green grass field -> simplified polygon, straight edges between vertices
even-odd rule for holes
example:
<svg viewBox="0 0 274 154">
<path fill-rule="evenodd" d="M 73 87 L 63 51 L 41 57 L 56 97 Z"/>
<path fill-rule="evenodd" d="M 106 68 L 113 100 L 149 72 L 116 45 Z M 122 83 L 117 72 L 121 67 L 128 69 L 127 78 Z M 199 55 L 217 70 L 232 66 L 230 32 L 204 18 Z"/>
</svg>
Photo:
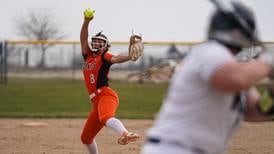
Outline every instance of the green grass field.
<svg viewBox="0 0 274 154">
<path fill-rule="evenodd" d="M 33 79 L 11 78 L 7 85 L 0 85 L 0 118 L 82 118 L 87 116 L 92 106 L 90 103 L 84 82 L 82 80 L 71 82 L 71 80 L 61 79 Z M 135 118 L 142 119 L 153 118 L 157 112 L 161 104 L 168 86 L 168 84 L 142 84 L 113 81 L 109 83 L 113 89 L 117 91 L 120 99 L 120 104 L 117 113 L 117 117 L 122 118 Z"/>
</svg>

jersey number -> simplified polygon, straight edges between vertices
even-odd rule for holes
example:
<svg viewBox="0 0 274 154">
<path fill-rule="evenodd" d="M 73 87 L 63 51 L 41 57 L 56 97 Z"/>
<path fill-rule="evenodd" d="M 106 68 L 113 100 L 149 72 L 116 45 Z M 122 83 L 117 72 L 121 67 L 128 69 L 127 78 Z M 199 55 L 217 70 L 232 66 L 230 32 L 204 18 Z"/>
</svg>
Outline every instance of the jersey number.
<svg viewBox="0 0 274 154">
<path fill-rule="evenodd" d="M 94 74 L 90 74 L 90 83 L 93 84 L 95 83 L 95 78 Z"/>
</svg>

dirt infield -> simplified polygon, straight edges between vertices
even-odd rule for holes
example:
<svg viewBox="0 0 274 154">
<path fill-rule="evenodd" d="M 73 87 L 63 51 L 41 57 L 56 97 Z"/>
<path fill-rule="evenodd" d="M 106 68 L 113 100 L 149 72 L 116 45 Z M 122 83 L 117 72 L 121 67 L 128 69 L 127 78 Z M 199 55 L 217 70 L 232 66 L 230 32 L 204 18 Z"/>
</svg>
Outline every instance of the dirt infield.
<svg viewBox="0 0 274 154">
<path fill-rule="evenodd" d="M 80 133 L 85 119 L 6 119 L 0 119 L 0 154 L 80 154 L 87 153 L 85 148 L 80 141 Z M 227 154 L 270 154 L 274 153 L 274 125 L 273 121 L 268 123 L 245 123 L 240 130 L 234 137 L 227 150 Z M 122 120 L 126 127 L 138 133 L 142 136 L 138 142 L 123 146 L 116 144 L 117 135 L 109 129 L 105 128 L 98 135 L 96 139 L 98 144 L 100 154 L 138 154 L 145 138 L 144 135 L 147 128 L 152 124 L 152 120 Z"/>
</svg>

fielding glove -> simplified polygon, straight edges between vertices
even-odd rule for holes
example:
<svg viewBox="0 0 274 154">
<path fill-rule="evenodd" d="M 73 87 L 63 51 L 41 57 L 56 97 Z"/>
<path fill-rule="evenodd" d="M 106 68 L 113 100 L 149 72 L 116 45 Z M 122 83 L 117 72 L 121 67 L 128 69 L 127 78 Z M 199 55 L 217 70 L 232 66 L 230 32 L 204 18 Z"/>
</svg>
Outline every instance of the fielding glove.
<svg viewBox="0 0 274 154">
<path fill-rule="evenodd" d="M 138 60 L 139 57 L 142 56 L 144 48 L 143 42 L 142 41 L 142 37 L 138 35 L 134 35 L 136 34 L 132 35 L 130 38 L 129 51 L 129 56 L 132 61 L 134 61 Z"/>
</svg>

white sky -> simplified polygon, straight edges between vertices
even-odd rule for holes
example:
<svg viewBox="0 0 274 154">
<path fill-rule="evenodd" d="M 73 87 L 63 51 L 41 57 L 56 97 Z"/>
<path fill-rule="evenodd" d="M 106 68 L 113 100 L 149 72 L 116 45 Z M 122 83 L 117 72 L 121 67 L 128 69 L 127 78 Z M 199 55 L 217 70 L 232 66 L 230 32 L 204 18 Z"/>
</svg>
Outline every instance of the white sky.
<svg viewBox="0 0 274 154">
<path fill-rule="evenodd" d="M 51 8 L 55 13 L 53 18 L 58 20 L 60 26 L 68 35 L 67 40 L 73 40 L 78 41 L 80 28 L 83 20 L 83 10 L 89 7 L 95 9 L 95 18 L 92 22 L 90 33 L 92 35 L 101 30 L 106 34 L 111 41 L 127 41 L 133 28 L 135 32 L 141 33 L 145 41 L 202 41 L 206 36 L 206 31 L 209 17 L 214 8 L 208 0 L 0 0 L 0 18 L 1 22 L 0 33 L 0 39 L 10 39 L 8 40 L 20 39 L 20 37 L 15 34 L 15 19 L 26 13 L 28 9 L 36 8 L 37 12 L 42 11 L 47 12 L 47 8 Z M 274 0 L 243 0 L 245 4 L 251 7 L 256 14 L 259 33 L 263 41 L 274 41 L 274 21 L 272 15 L 274 15 Z"/>
</svg>

